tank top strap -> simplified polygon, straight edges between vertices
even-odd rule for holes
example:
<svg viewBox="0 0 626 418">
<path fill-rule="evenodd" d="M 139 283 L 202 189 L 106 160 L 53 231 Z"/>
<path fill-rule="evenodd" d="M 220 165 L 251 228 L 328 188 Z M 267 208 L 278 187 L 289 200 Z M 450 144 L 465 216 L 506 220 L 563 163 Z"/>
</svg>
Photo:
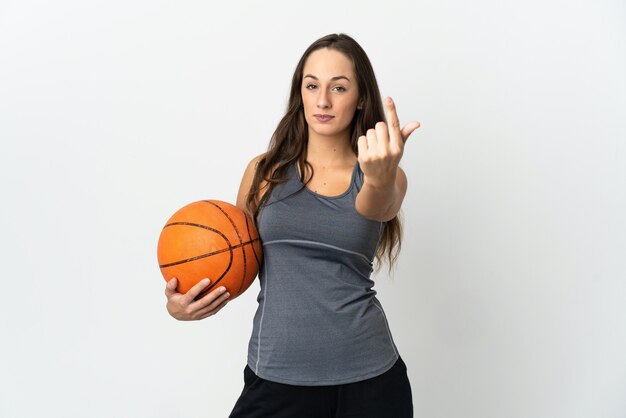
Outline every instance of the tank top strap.
<svg viewBox="0 0 626 418">
<path fill-rule="evenodd" d="M 356 191 L 359 192 L 363 184 L 363 173 L 360 167 L 358 160 L 357 161 L 354 168 L 352 180 L 353 183 L 356 187 Z"/>
</svg>

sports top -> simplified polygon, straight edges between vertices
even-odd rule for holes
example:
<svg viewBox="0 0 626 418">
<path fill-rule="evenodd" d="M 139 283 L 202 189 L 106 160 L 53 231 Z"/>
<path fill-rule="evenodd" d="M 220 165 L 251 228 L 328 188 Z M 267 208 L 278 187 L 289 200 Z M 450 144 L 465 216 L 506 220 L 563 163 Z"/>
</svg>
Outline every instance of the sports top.
<svg viewBox="0 0 626 418">
<path fill-rule="evenodd" d="M 261 378 L 280 383 L 311 386 L 344 384 L 367 379 L 381 374 L 390 369 L 399 357 L 382 307 L 375 295 L 374 282 L 370 277 L 373 261 L 384 223 L 367 219 L 355 210 L 355 200 L 363 182 L 363 174 L 357 161 L 354 168 L 349 188 L 341 195 L 330 197 L 319 195 L 304 186 L 299 176 L 296 163 L 290 165 L 286 182 L 276 186 L 260 212 L 257 226 L 263 246 L 263 261 L 259 275 L 261 287 L 248 350 L 248 366 Z"/>
</svg>

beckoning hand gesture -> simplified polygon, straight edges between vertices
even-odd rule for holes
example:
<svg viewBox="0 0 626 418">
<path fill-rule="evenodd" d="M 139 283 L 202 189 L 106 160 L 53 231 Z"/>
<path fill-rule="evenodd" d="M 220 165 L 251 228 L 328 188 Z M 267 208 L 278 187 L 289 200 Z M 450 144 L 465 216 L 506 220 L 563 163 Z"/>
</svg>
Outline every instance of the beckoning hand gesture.
<svg viewBox="0 0 626 418">
<path fill-rule="evenodd" d="M 368 183 L 376 187 L 383 187 L 395 181 L 397 168 L 402 157 L 405 143 L 412 132 L 421 126 L 417 121 L 410 122 L 401 129 L 394 102 L 390 97 L 386 97 L 385 104 L 389 121 L 389 128 L 385 122 L 378 122 L 373 129 L 369 129 L 366 134 L 359 137 L 358 142 L 358 162 Z"/>
</svg>

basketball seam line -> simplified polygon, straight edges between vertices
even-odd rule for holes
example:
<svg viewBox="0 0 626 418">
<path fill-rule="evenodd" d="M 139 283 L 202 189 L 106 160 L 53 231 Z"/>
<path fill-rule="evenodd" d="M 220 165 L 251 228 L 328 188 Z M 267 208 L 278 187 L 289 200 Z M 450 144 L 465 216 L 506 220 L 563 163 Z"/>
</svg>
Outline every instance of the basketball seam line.
<svg viewBox="0 0 626 418">
<path fill-rule="evenodd" d="M 228 220 L 235 231 L 241 244 L 242 242 L 242 238 L 240 233 L 237 227 L 234 222 L 225 210 L 219 205 L 213 201 L 209 200 L 204 200 L 205 203 L 209 203 L 219 209 L 222 213 Z M 237 293 L 241 292 L 241 289 L 244 284 L 246 280 L 247 272 L 247 264 L 245 247 L 242 248 L 243 264 L 243 268 L 242 279 L 240 282 L 240 287 L 237 291 Z"/>
<path fill-rule="evenodd" d="M 234 246 L 229 245 L 229 247 L 227 248 L 204 254 L 194 257 L 187 259 L 174 262 L 165 264 L 159 266 L 160 268 L 164 268 L 188 262 L 193 261 L 204 258 L 214 255 L 233 250 L 238 248 L 243 247 L 248 244 L 251 244 L 259 240 L 258 238 L 245 242 L 243 242 Z"/>
<path fill-rule="evenodd" d="M 257 254 L 254 246 L 251 247 L 257 263 L 257 266 L 260 268 L 261 263 L 260 262 L 258 254 Z M 251 234 L 248 216 L 245 217 L 246 221 L 246 229 L 248 233 L 248 237 L 252 238 L 252 234 Z"/>
</svg>

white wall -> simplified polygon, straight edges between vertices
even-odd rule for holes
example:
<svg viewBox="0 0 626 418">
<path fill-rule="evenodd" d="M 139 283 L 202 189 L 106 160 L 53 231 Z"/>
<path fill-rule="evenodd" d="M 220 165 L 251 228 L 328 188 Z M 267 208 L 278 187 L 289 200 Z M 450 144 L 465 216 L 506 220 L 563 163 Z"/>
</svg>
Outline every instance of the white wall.
<svg viewBox="0 0 626 418">
<path fill-rule="evenodd" d="M 395 278 L 379 274 L 377 289 L 410 374 L 417 418 L 620 418 L 626 416 L 626 193 L 626 11 L 624 1 L 479 1 L 427 0 L 419 2 L 300 2 L 32 1 L 5 1 L 0 4 L 0 141 L 2 296 L 0 304 L 0 417 L 58 417 L 185 418 L 226 416 L 239 395 L 258 283 L 214 318 L 197 323 L 180 323 L 166 315 L 162 280 L 156 264 L 156 242 L 164 221 L 183 204 L 208 197 L 233 201 L 246 162 L 264 149 L 285 107 L 291 74 L 303 50 L 316 39 L 332 31 L 352 34 L 370 54 L 384 95 L 395 97 L 402 120 L 418 119 L 423 125 L 408 142 L 402 165 L 409 175 L 404 247 Z"/>
</svg>

